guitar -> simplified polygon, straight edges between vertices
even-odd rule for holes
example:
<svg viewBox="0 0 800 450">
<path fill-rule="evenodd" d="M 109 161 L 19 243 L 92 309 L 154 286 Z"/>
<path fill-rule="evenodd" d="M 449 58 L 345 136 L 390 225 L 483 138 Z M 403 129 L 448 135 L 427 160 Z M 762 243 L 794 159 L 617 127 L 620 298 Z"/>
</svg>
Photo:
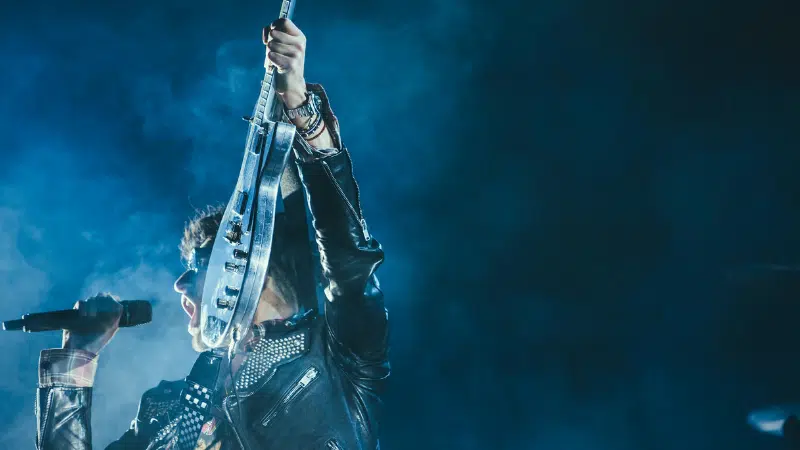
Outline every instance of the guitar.
<svg viewBox="0 0 800 450">
<path fill-rule="evenodd" d="M 308 309 L 318 307 L 318 292 L 315 286 L 314 263 L 316 246 L 312 246 L 311 229 L 308 225 L 305 193 L 295 165 L 289 163 L 296 132 L 295 125 L 284 121 L 283 104 L 276 94 L 273 84 L 275 67 L 270 65 L 266 71 L 252 116 L 244 117 L 248 125 L 243 161 L 234 191 L 225 209 L 210 256 L 201 304 L 201 336 L 205 344 L 213 350 L 201 354 L 192 369 L 180 398 L 183 411 L 178 424 L 181 448 L 194 448 L 202 425 L 212 416 L 231 422 L 231 400 L 235 400 L 235 408 L 241 407 L 237 391 L 226 397 L 227 376 L 231 374 L 233 356 L 245 350 L 239 347 L 253 320 L 268 272 L 276 213 L 284 214 L 292 233 L 281 238 L 295 241 L 292 246 L 303 250 L 307 257 L 298 257 L 295 262 L 297 289 L 301 308 Z M 282 0 L 279 18 L 291 19 L 296 0 Z M 242 447 L 246 448 L 239 429 L 234 424 L 234 433 Z"/>
<path fill-rule="evenodd" d="M 294 125 L 283 121 L 283 106 L 275 91 L 273 84 L 275 68 L 271 65 L 266 71 L 252 116 L 244 118 L 249 124 L 242 165 L 234 191 L 227 205 L 212 249 L 203 291 L 201 311 L 201 335 L 205 344 L 212 349 L 227 347 L 230 353 L 239 352 L 237 345 L 246 333 L 253 320 L 268 270 L 276 211 L 279 206 L 279 190 L 284 172 L 291 172 L 289 161 L 296 130 Z M 296 0 L 283 0 L 279 17 L 291 19 Z M 295 180 L 293 189 L 297 190 L 299 185 Z"/>
</svg>

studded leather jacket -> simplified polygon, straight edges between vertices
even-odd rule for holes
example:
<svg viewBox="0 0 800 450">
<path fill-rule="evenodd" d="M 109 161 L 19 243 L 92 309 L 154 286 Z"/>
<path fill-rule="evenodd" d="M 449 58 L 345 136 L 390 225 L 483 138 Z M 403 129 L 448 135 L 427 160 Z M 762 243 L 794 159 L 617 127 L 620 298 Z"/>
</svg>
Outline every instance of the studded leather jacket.
<svg viewBox="0 0 800 450">
<path fill-rule="evenodd" d="M 136 417 L 121 438 L 108 446 L 107 450 L 173 450 L 194 448 L 260 450 L 337 450 L 378 449 L 381 394 L 390 371 L 388 360 L 388 317 L 375 273 L 383 258 L 382 246 L 368 233 L 361 211 L 358 188 L 353 176 L 350 155 L 340 143 L 338 124 L 330 109 L 325 92 L 317 85 L 309 85 L 323 100 L 323 115 L 334 136 L 335 149 L 315 151 L 302 142 L 295 145 L 300 176 L 306 190 L 327 286 L 324 311 L 320 314 L 314 311 L 283 321 L 266 322 L 255 326 L 257 338 L 236 376 L 236 395 L 227 396 L 221 405 L 226 417 L 218 422 L 198 423 L 203 435 L 212 434 L 215 440 L 207 444 L 188 445 L 180 439 L 181 395 L 193 388 L 184 381 L 164 382 L 144 393 Z M 70 382 L 48 373 L 51 356 L 64 349 L 44 350 L 40 362 L 40 379 L 36 405 L 38 450 L 91 450 L 91 383 Z M 72 366 L 89 367 L 89 359 L 82 364 L 71 362 Z"/>
</svg>

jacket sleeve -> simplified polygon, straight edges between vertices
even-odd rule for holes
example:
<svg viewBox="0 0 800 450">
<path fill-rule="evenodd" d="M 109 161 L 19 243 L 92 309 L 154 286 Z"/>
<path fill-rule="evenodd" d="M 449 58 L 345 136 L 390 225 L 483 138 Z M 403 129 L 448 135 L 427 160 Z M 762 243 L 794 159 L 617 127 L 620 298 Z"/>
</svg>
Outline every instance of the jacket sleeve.
<svg viewBox="0 0 800 450">
<path fill-rule="evenodd" d="M 54 386 L 39 387 L 37 391 L 36 409 L 37 423 L 37 450 L 59 450 L 64 449 L 87 450 L 91 449 L 91 429 L 90 425 L 91 387 Z"/>
<path fill-rule="evenodd" d="M 313 149 L 301 139 L 296 147 L 298 169 L 306 194 L 320 255 L 322 269 L 326 284 L 325 314 L 333 353 L 340 356 L 340 363 L 360 377 L 370 379 L 383 379 L 389 375 L 388 352 L 388 314 L 384 305 L 384 299 L 375 272 L 384 259 L 384 252 L 378 241 L 369 233 L 361 208 L 358 187 L 353 174 L 353 166 L 349 152 L 341 143 L 337 121 L 331 110 L 327 97 L 319 85 L 309 85 L 309 89 L 317 91 L 322 100 L 322 113 L 337 149 Z"/>
<path fill-rule="evenodd" d="M 62 349 L 49 349 L 41 352 L 39 367 L 39 382 L 36 401 L 36 420 L 37 424 L 36 445 L 37 450 L 92 450 L 91 415 L 92 389 L 97 363 L 97 356 L 86 351 Z M 133 431 L 129 430 L 119 440 L 107 447 L 108 450 L 143 450 L 144 446 L 137 445 Z"/>
</svg>

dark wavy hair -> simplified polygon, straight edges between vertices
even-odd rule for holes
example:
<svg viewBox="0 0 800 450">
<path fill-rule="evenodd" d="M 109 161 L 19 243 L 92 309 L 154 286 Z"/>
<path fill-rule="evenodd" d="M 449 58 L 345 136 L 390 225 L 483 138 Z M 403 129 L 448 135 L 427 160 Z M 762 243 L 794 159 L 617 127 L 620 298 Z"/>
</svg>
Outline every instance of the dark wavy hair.
<svg viewBox="0 0 800 450">
<path fill-rule="evenodd" d="M 299 302 L 297 285 L 298 281 L 297 263 L 302 254 L 303 249 L 294 244 L 297 239 L 287 239 L 291 231 L 284 214 L 277 214 L 275 218 L 275 224 L 269 268 L 269 275 L 273 280 L 279 295 L 288 302 Z M 188 265 L 193 249 L 207 243 L 212 244 L 215 238 L 221 222 L 225 207 L 221 205 L 213 205 L 197 211 L 196 215 L 188 222 L 184 228 L 179 248 L 182 261 L 185 265 Z"/>
</svg>

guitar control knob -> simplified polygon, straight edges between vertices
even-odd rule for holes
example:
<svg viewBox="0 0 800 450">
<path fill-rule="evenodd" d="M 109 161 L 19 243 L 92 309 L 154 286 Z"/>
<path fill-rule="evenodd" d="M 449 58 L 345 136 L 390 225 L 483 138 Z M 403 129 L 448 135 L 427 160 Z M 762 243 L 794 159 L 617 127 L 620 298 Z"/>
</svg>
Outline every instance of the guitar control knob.
<svg viewBox="0 0 800 450">
<path fill-rule="evenodd" d="M 218 308 L 221 309 L 232 309 L 235 302 L 235 301 L 230 300 L 222 298 L 218 298 L 216 302 Z"/>
<path fill-rule="evenodd" d="M 230 262 L 226 262 L 224 266 L 224 269 L 229 272 L 242 273 L 244 273 L 244 266 L 242 265 L 238 265 L 234 263 Z"/>
<path fill-rule="evenodd" d="M 226 231 L 225 239 L 231 244 L 234 245 L 240 243 L 242 232 L 241 224 L 237 222 L 230 222 Z"/>
</svg>

